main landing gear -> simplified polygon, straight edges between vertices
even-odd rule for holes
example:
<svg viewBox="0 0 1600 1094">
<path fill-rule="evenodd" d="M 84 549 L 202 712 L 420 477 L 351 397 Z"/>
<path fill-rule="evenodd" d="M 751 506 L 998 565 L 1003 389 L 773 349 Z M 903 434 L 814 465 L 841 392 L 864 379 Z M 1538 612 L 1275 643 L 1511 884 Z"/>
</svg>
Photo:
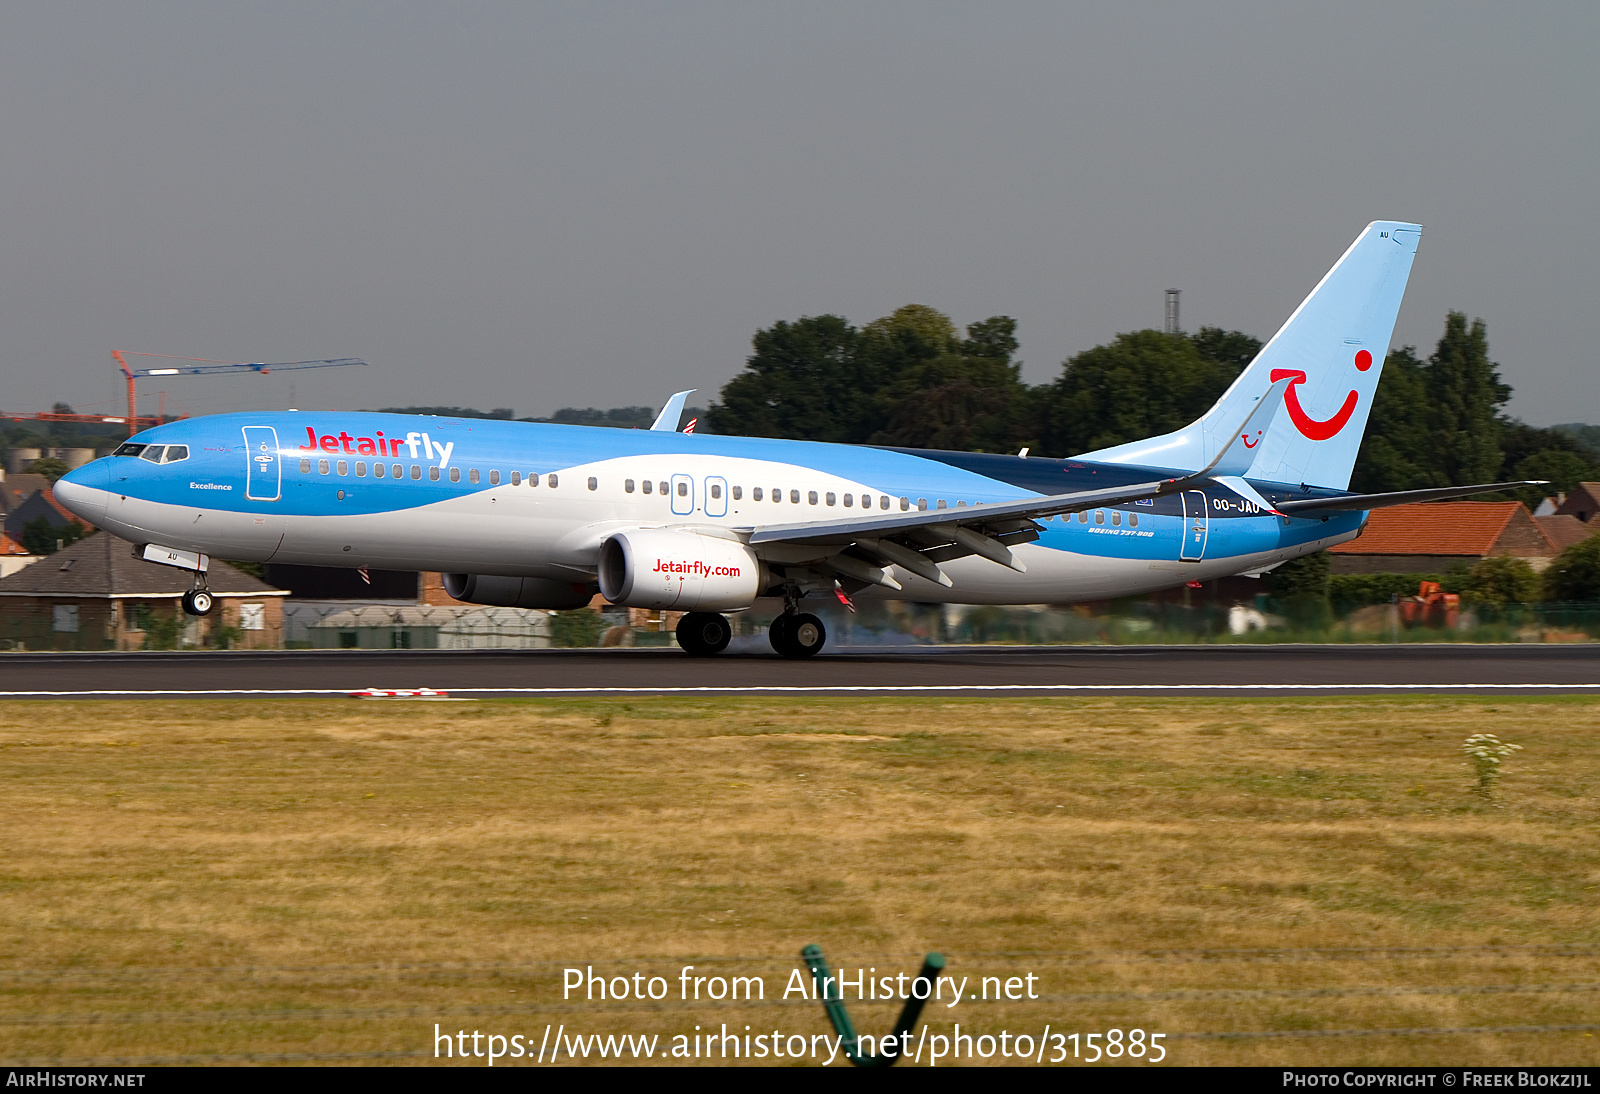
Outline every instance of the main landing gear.
<svg viewBox="0 0 1600 1094">
<path fill-rule="evenodd" d="M 772 647 L 781 656 L 787 659 L 806 659 L 814 656 L 822 649 L 826 639 L 826 630 L 821 620 L 812 614 L 787 611 L 775 619 L 771 625 L 769 636 Z"/>
<path fill-rule="evenodd" d="M 821 620 L 811 614 L 788 611 L 773 620 L 769 634 L 773 650 L 786 659 L 807 659 L 820 652 L 826 641 L 826 630 Z M 720 653 L 728 647 L 732 634 L 731 626 L 725 617 L 716 613 L 690 612 L 681 618 L 676 629 L 676 639 L 681 648 L 692 657 L 707 657 Z"/>
<path fill-rule="evenodd" d="M 691 656 L 701 657 L 714 655 L 723 651 L 729 644 L 732 633 L 731 626 L 726 618 L 720 614 L 700 612 L 689 612 L 681 618 L 676 629 L 676 638 L 681 648 Z"/>
</svg>

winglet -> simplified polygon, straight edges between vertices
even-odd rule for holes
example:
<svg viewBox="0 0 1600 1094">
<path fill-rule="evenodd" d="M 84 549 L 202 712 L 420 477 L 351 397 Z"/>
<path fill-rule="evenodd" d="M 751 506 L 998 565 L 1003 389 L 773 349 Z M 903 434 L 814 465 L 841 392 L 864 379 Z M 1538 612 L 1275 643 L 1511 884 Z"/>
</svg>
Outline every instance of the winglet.
<svg viewBox="0 0 1600 1094">
<path fill-rule="evenodd" d="M 1285 395 L 1291 379 L 1281 378 L 1271 383 L 1267 390 L 1250 409 L 1244 420 L 1234 431 L 1230 441 L 1196 477 L 1213 476 L 1241 476 L 1249 470 L 1255 459 L 1257 447 L 1272 424 L 1284 402 Z"/>
<path fill-rule="evenodd" d="M 653 431 L 664 431 L 677 432 L 687 397 L 697 389 L 689 389 L 673 394 L 666 403 L 650 428 Z"/>
</svg>

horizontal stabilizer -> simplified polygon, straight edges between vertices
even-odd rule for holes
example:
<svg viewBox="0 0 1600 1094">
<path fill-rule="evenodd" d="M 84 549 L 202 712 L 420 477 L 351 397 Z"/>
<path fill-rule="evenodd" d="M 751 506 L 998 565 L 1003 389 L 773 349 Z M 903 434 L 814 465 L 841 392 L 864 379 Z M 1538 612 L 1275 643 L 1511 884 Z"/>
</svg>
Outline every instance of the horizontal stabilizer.
<svg viewBox="0 0 1600 1094">
<path fill-rule="evenodd" d="M 1283 501 L 1276 508 L 1284 514 L 1295 515 L 1308 512 L 1366 510 L 1403 504 L 1443 500 L 1525 487 L 1549 485 L 1548 481 L 1536 480 L 1519 481 L 1395 492 Z"/>
</svg>

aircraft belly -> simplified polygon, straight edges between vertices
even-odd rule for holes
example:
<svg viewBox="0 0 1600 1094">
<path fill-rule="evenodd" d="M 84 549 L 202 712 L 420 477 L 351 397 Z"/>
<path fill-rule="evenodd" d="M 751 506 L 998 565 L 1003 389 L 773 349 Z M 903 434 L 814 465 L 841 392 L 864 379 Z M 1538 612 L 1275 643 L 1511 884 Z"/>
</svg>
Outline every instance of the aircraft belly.
<svg viewBox="0 0 1600 1094">
<path fill-rule="evenodd" d="M 164 546 L 186 548 L 221 557 L 250 561 L 265 561 L 273 557 L 283 540 L 284 518 L 276 513 L 238 512 L 148 501 L 133 496 L 112 494 L 108 500 L 104 523 L 106 530 L 135 543 L 157 543 Z"/>
</svg>

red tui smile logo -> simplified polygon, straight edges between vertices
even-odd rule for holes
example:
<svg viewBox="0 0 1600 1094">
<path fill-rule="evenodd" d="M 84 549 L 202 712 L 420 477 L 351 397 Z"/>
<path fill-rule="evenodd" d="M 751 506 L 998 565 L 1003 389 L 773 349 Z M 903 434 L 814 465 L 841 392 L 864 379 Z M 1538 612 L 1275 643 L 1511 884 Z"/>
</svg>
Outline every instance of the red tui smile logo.
<svg viewBox="0 0 1600 1094">
<path fill-rule="evenodd" d="M 1350 419 L 1359 401 L 1359 393 L 1351 389 L 1338 411 L 1329 419 L 1321 421 L 1312 418 L 1304 411 L 1298 399 L 1296 388 L 1308 378 L 1302 370 L 1276 369 L 1270 373 L 1270 382 L 1289 377 L 1290 383 L 1285 395 L 1285 403 L 1291 419 L 1303 436 L 1315 441 L 1331 439 L 1341 431 Z M 1354 363 L 1359 371 L 1366 372 L 1373 363 L 1372 355 L 1364 349 L 1355 354 Z"/>
</svg>

